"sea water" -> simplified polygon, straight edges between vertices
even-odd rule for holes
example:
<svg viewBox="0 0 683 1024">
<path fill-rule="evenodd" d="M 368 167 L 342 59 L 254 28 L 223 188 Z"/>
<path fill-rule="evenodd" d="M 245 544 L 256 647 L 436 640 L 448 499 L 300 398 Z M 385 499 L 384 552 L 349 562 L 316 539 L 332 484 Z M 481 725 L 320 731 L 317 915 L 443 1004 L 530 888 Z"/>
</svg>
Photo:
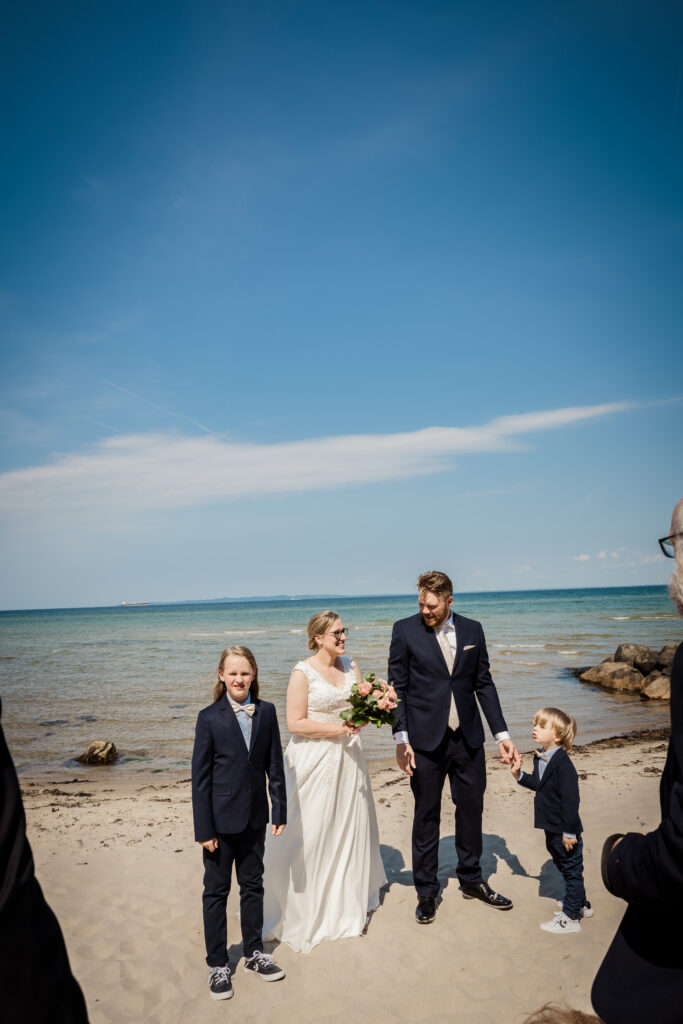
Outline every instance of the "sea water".
<svg viewBox="0 0 683 1024">
<path fill-rule="evenodd" d="M 292 666 L 308 655 L 306 623 L 315 612 L 331 606 L 349 629 L 347 649 L 364 672 L 374 671 L 384 678 L 393 621 L 417 612 L 416 595 L 402 596 L 206 603 L 12 612 L 0 612 L 0 691 L 3 727 L 19 772 L 38 772 L 66 766 L 84 770 L 72 760 L 94 739 L 112 740 L 121 753 L 115 771 L 188 771 L 197 711 L 211 702 L 220 651 L 228 644 L 242 643 L 252 649 L 258 662 L 262 697 L 276 704 L 284 742 L 288 737 L 285 719 L 286 688 Z M 453 606 L 459 613 L 480 620 L 484 626 L 493 675 L 510 732 L 521 749 L 531 749 L 531 721 L 538 706 L 554 705 L 573 713 L 579 724 L 578 742 L 583 743 L 629 730 L 667 726 L 669 718 L 668 702 L 649 702 L 636 695 L 615 693 L 579 682 L 569 669 L 598 663 L 624 642 L 642 643 L 657 649 L 683 639 L 683 623 L 677 618 L 664 587 L 651 587 L 457 594 Z M 371 758 L 393 753 L 390 728 L 363 730 L 363 746 Z"/>
</svg>

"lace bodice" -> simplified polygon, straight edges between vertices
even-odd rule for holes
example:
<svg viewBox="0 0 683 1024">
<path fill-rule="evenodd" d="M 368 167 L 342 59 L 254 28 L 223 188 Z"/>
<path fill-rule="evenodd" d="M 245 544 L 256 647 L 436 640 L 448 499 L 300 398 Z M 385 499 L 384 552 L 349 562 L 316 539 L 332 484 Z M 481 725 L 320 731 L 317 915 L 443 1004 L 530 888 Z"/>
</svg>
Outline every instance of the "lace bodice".
<svg viewBox="0 0 683 1024">
<path fill-rule="evenodd" d="M 356 678 L 351 659 L 343 656 L 341 660 L 345 674 L 345 686 L 340 690 L 324 679 L 307 661 L 299 661 L 293 669 L 302 671 L 308 682 L 308 718 L 315 721 L 339 723 L 339 713 L 349 706 L 348 700 L 352 685 Z"/>
</svg>

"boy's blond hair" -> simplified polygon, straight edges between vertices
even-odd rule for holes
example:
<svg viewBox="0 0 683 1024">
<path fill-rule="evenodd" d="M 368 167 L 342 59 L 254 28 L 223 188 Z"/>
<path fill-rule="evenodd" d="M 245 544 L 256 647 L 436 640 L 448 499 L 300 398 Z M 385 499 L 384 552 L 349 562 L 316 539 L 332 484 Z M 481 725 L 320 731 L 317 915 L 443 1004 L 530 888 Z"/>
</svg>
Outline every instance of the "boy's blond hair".
<svg viewBox="0 0 683 1024">
<path fill-rule="evenodd" d="M 577 732 L 577 724 L 574 717 L 556 708 L 546 707 L 538 710 L 534 717 L 534 724 L 546 728 L 550 727 L 554 729 L 560 745 L 566 752 L 570 751 Z"/>
</svg>

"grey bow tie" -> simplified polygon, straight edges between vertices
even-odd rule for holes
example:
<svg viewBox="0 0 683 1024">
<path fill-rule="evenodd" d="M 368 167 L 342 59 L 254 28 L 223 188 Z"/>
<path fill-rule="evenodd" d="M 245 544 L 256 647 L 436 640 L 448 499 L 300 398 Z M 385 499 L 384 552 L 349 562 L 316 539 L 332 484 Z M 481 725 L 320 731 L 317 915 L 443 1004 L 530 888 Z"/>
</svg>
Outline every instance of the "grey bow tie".
<svg viewBox="0 0 683 1024">
<path fill-rule="evenodd" d="M 549 757 L 548 753 L 540 750 L 538 751 L 537 752 L 537 757 L 541 760 L 547 762 L 549 761 Z"/>
<path fill-rule="evenodd" d="M 233 709 L 236 713 L 243 712 L 247 714 L 250 718 L 253 717 L 255 709 L 255 704 L 252 702 L 248 704 L 244 705 L 239 704 L 234 701 L 230 698 L 230 704 Z"/>
</svg>

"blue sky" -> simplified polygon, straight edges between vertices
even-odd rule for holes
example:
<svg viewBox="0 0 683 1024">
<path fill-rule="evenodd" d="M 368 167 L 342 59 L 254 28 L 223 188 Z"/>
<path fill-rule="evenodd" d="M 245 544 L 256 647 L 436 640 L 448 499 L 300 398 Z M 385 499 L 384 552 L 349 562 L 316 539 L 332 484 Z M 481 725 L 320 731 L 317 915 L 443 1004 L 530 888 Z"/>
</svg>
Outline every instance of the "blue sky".
<svg viewBox="0 0 683 1024">
<path fill-rule="evenodd" d="M 656 552 L 682 487 L 683 371 L 683 8 L 674 3 L 374 3 L 84 3 L 14 5 L 3 33 L 0 306 L 3 348 L 0 504 L 3 526 L 0 608 L 45 607 L 276 593 L 410 592 L 418 571 L 444 567 L 461 590 L 664 583 L 669 567 Z"/>
</svg>

